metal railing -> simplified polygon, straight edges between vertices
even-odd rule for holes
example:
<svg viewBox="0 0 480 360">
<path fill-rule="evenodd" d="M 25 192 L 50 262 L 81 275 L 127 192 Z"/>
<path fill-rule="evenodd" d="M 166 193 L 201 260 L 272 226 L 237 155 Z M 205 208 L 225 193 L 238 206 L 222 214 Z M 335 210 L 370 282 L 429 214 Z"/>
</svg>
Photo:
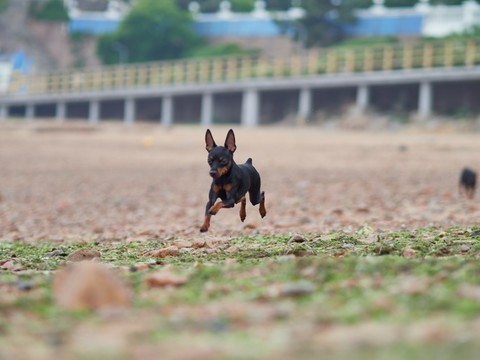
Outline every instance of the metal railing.
<svg viewBox="0 0 480 360">
<path fill-rule="evenodd" d="M 436 41 L 408 44 L 344 48 L 333 48 L 326 50 L 311 50 L 301 55 L 286 57 L 269 58 L 261 55 L 249 56 L 235 56 L 167 61 L 95 68 L 27 76 L 16 76 L 7 93 L 40 94 L 50 94 L 108 90 L 181 84 L 231 82 L 248 79 L 282 78 L 331 74 L 435 68 L 440 67 L 472 66 L 480 65 L 480 39 L 464 40 Z"/>
</svg>

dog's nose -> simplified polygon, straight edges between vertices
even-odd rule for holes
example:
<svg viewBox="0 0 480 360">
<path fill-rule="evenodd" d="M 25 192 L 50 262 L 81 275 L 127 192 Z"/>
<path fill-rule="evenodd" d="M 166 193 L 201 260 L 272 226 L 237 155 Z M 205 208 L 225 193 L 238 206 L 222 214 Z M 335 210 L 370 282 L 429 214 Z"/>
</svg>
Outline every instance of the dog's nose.
<svg viewBox="0 0 480 360">
<path fill-rule="evenodd" d="M 210 176 L 215 176 L 217 172 L 216 170 L 210 170 Z"/>
</svg>

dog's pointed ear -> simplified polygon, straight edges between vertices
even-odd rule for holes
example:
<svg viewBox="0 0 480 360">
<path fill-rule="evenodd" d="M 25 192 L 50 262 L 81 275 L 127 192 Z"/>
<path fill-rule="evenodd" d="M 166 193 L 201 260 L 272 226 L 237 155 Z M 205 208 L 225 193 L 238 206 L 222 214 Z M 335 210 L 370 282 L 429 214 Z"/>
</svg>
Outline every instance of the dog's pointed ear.
<svg viewBox="0 0 480 360">
<path fill-rule="evenodd" d="M 208 128 L 205 135 L 206 149 L 209 153 L 213 148 L 217 146 L 209 129 Z"/>
<path fill-rule="evenodd" d="M 235 152 L 236 148 L 235 139 L 234 133 L 232 129 L 230 129 L 227 135 L 224 146 L 231 152 Z"/>
</svg>

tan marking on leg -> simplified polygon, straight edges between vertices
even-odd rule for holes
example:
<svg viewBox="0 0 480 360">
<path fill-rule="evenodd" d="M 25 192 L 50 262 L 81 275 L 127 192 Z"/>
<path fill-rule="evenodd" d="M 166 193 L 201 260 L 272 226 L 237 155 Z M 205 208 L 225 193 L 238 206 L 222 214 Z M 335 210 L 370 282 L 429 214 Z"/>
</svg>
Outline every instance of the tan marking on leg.
<svg viewBox="0 0 480 360">
<path fill-rule="evenodd" d="M 246 198 L 244 197 L 242 197 L 241 202 L 241 206 L 239 214 L 241 220 L 243 223 L 246 217 Z"/>
<path fill-rule="evenodd" d="M 206 215 L 203 223 L 200 229 L 201 232 L 205 232 L 208 231 L 210 225 L 210 221 L 211 215 L 209 214 L 207 215 Z"/>
<path fill-rule="evenodd" d="M 262 197 L 259 207 L 259 211 L 262 218 L 265 217 L 266 213 L 265 202 L 265 198 L 263 194 Z"/>
<path fill-rule="evenodd" d="M 223 202 L 221 201 L 219 202 L 218 202 L 210 208 L 209 214 L 210 213 L 212 215 L 216 215 L 220 209 L 222 209 L 224 206 Z"/>
</svg>

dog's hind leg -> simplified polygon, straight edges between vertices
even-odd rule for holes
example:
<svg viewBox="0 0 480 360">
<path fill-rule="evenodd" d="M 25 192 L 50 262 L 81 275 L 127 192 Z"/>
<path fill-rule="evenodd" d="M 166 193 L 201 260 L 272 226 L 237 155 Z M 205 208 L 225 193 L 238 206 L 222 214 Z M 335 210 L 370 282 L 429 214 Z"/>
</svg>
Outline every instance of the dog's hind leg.
<svg viewBox="0 0 480 360">
<path fill-rule="evenodd" d="M 262 218 L 265 217 L 266 213 L 265 202 L 265 195 L 263 191 L 261 193 L 261 199 L 259 207 L 259 211 Z"/>
<path fill-rule="evenodd" d="M 246 217 L 246 198 L 244 197 L 242 197 L 241 202 L 241 206 L 239 214 L 241 220 L 243 223 Z"/>
</svg>

